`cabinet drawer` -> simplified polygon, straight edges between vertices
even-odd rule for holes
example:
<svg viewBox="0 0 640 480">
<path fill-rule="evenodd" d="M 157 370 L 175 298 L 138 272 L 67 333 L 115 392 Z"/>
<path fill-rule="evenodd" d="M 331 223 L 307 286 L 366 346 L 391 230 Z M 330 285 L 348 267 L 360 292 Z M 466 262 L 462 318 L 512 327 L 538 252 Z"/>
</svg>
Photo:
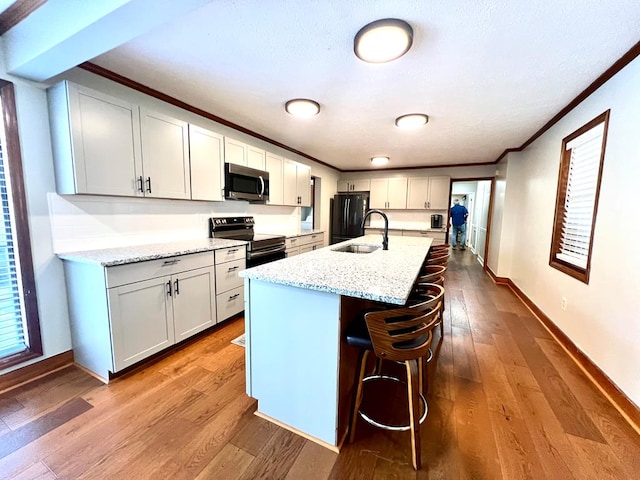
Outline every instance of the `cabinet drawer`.
<svg viewBox="0 0 640 480">
<path fill-rule="evenodd" d="M 240 286 L 227 292 L 217 295 L 217 319 L 218 323 L 231 317 L 244 310 L 244 287 Z"/>
<path fill-rule="evenodd" d="M 319 241 L 323 241 L 323 234 L 311 234 L 309 235 L 305 235 L 298 237 L 298 245 L 300 246 L 313 244 Z"/>
<path fill-rule="evenodd" d="M 286 256 L 287 258 L 290 257 L 300 254 L 300 247 L 295 246 L 297 247 L 287 248 L 286 251 Z"/>
<path fill-rule="evenodd" d="M 312 244 L 308 244 L 310 245 L 305 245 L 300 247 L 299 249 L 299 253 L 301 254 L 313 251 L 314 249 Z"/>
<path fill-rule="evenodd" d="M 216 265 L 215 269 L 216 287 L 216 292 L 221 293 L 239 287 L 243 285 L 243 278 L 238 276 L 238 272 L 245 269 L 245 258 Z"/>
<path fill-rule="evenodd" d="M 215 250 L 215 264 L 217 265 L 223 263 L 240 259 L 244 259 L 246 256 L 246 245 L 241 246 L 228 248 Z"/>
<path fill-rule="evenodd" d="M 301 245 L 301 238 L 303 237 L 295 237 L 291 238 L 287 238 L 285 241 L 285 246 L 287 251 L 293 248 L 295 248 Z"/>
<path fill-rule="evenodd" d="M 198 253 L 164 258 L 108 267 L 106 268 L 107 286 L 109 288 L 150 279 L 213 265 L 213 256 L 211 252 Z"/>
</svg>

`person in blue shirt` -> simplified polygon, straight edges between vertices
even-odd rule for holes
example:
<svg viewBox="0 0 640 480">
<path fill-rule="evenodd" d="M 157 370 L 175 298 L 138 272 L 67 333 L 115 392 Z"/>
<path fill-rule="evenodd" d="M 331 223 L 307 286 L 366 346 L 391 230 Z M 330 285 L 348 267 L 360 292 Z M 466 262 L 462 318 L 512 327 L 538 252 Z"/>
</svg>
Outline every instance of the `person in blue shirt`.
<svg viewBox="0 0 640 480">
<path fill-rule="evenodd" d="M 460 250 L 465 250 L 466 236 L 466 222 L 468 215 L 468 211 L 466 207 L 460 204 L 458 199 L 454 199 L 454 206 L 450 210 L 452 229 L 450 241 L 453 249 L 456 249 L 456 245 L 458 236 L 458 232 L 460 232 Z"/>
</svg>

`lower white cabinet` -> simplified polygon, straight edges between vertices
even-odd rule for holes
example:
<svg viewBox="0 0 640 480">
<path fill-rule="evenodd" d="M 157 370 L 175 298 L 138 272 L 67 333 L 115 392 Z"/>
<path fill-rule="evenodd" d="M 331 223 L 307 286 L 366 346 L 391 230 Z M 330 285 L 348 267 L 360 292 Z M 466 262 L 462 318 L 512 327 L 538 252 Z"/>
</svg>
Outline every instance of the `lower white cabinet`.
<svg viewBox="0 0 640 480">
<path fill-rule="evenodd" d="M 70 315 L 74 360 L 107 382 L 111 373 L 115 373 L 216 324 L 219 320 L 216 302 L 216 267 L 212 251 L 119 265 L 104 267 L 98 264 L 70 261 L 64 261 Z M 244 268 L 244 246 L 235 252 L 219 258 L 242 256 L 238 263 Z M 220 284 L 225 285 L 223 278 Z"/>
<path fill-rule="evenodd" d="M 244 310 L 244 279 L 238 276 L 238 272 L 246 268 L 246 261 L 244 249 L 241 251 L 237 248 L 223 249 L 216 251 L 215 260 L 217 302 L 217 318 L 219 323 L 239 313 Z"/>
<path fill-rule="evenodd" d="M 285 243 L 286 249 L 286 256 L 289 257 L 315 250 L 324 247 L 324 234 L 320 232 L 317 233 L 302 235 L 295 237 L 287 238 Z"/>
</svg>

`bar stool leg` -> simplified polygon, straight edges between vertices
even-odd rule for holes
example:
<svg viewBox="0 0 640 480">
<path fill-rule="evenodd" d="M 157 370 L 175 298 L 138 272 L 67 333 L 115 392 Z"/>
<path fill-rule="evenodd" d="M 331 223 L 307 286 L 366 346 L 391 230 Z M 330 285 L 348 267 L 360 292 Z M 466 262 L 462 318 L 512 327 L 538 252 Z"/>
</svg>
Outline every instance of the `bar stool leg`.
<svg viewBox="0 0 640 480">
<path fill-rule="evenodd" d="M 363 381 L 365 373 L 366 363 L 369 352 L 368 350 L 361 350 L 359 354 L 359 360 L 358 369 L 356 373 L 357 378 L 356 389 L 353 399 L 353 408 L 351 413 L 351 417 L 349 439 L 349 443 L 353 442 L 355 435 L 356 426 L 358 417 L 358 412 L 362 401 Z"/>
<path fill-rule="evenodd" d="M 421 467 L 421 453 L 420 430 L 419 417 L 420 419 L 419 381 L 419 363 L 422 359 L 410 360 L 405 362 L 407 371 L 407 380 L 410 417 L 412 452 L 412 457 L 414 469 L 419 470 Z"/>
</svg>

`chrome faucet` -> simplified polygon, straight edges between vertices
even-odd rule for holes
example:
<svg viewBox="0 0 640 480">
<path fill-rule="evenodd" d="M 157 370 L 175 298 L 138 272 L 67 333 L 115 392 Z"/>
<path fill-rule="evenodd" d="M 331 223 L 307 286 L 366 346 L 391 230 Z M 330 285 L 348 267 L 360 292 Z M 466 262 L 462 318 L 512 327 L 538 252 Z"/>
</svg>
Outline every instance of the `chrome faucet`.
<svg viewBox="0 0 640 480">
<path fill-rule="evenodd" d="M 371 210 L 367 211 L 363 219 L 361 224 L 361 228 L 364 229 L 366 220 L 371 214 L 376 213 L 382 216 L 384 220 L 385 225 L 383 235 L 383 239 L 382 243 L 383 247 L 383 250 L 388 250 L 388 231 L 389 225 L 388 218 L 385 213 L 381 211 L 376 209 Z"/>
</svg>

